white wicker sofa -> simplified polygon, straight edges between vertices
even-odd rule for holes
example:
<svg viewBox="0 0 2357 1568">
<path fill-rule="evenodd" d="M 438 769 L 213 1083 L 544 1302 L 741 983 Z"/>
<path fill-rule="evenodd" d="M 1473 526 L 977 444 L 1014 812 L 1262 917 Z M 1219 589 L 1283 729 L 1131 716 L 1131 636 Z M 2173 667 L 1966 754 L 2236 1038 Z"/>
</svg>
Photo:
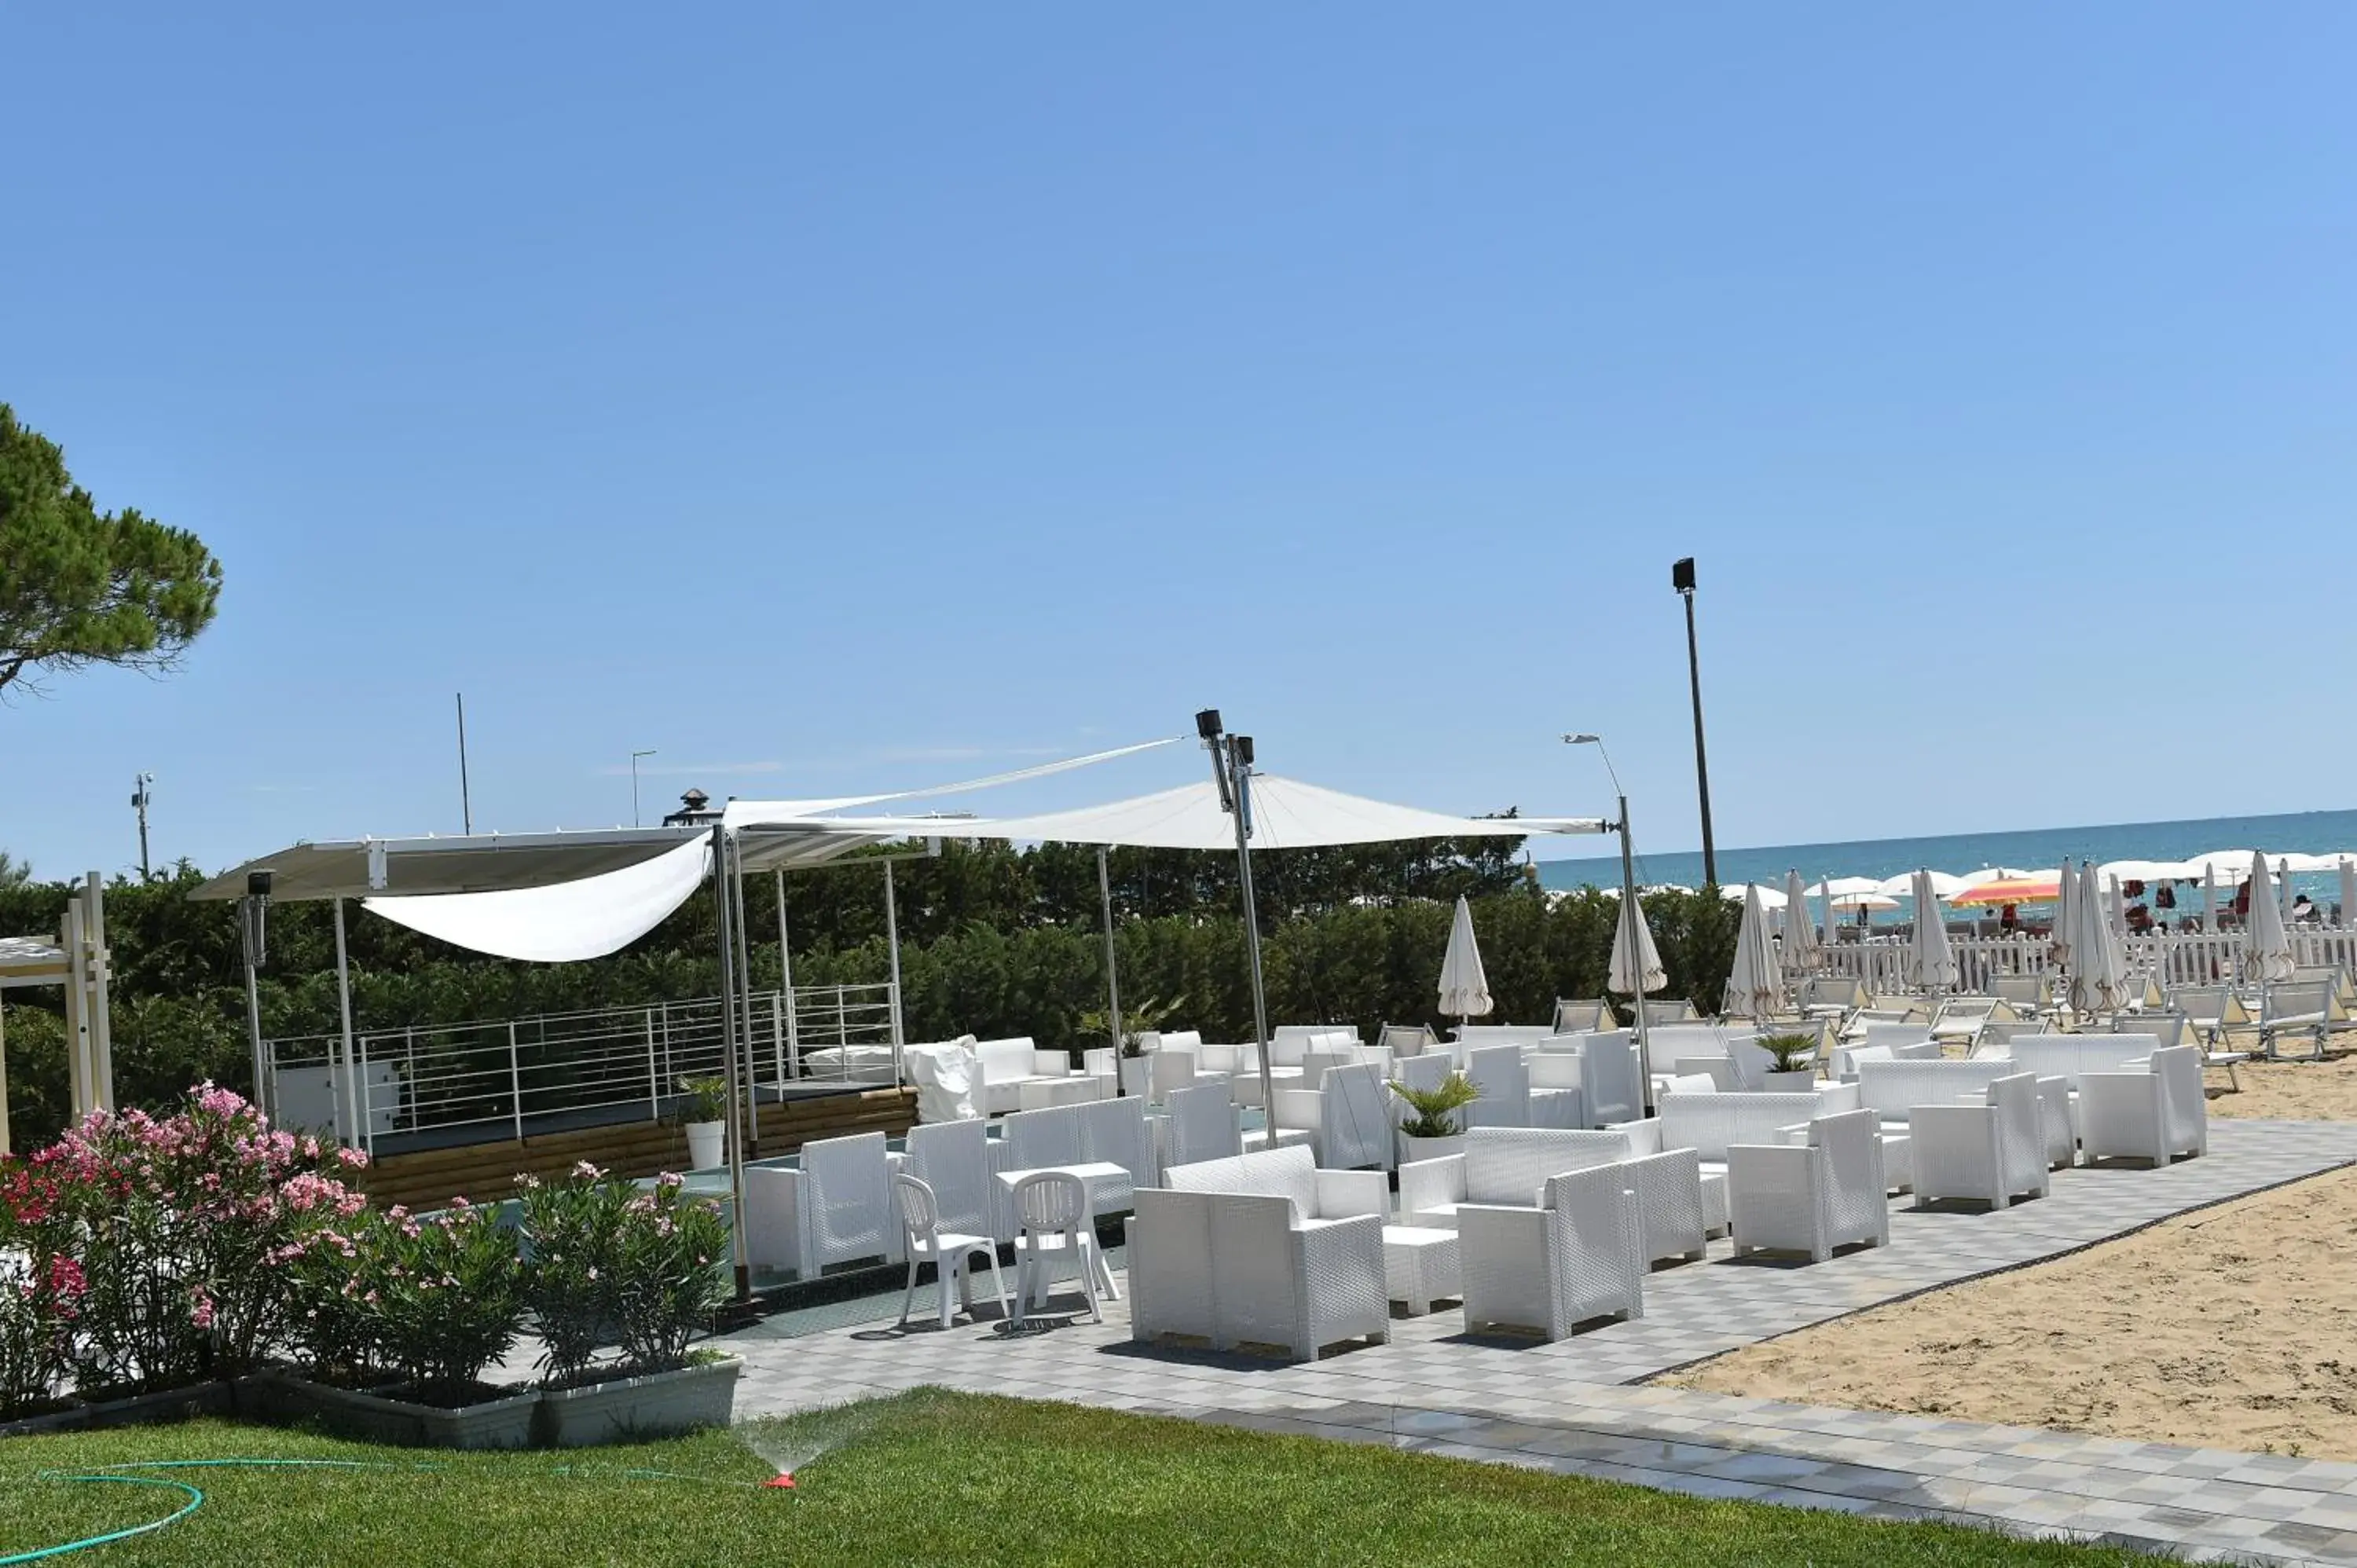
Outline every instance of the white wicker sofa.
<svg viewBox="0 0 2357 1568">
<path fill-rule="evenodd" d="M 1387 1342 L 1390 1321 L 1383 1246 L 1385 1179 L 1380 1172 L 1318 1172 L 1303 1148 L 1284 1148 L 1174 1168 L 1166 1174 L 1172 1187 L 1138 1189 L 1126 1233 L 1133 1340 L 1151 1342 L 1168 1335 L 1204 1339 L 1219 1350 L 1250 1343 L 1280 1346 L 1298 1360 L 1314 1360 L 1322 1347 L 1359 1337 Z"/>
<path fill-rule="evenodd" d="M 1401 1219 L 1411 1226 L 1456 1229 L 1459 1211 L 1468 1205 L 1529 1208 L 1544 1207 L 1543 1189 L 1551 1176 L 1607 1165 L 1616 1165 L 1622 1187 L 1636 1195 L 1645 1260 L 1702 1258 L 1709 1234 L 1725 1225 L 1723 1192 L 1715 1207 L 1706 1193 L 1699 1162 L 1690 1150 L 1652 1150 L 1639 1155 L 1625 1133 L 1609 1130 L 1474 1128 L 1466 1133 L 1464 1153 L 1405 1165 L 1399 1169 Z"/>
<path fill-rule="evenodd" d="M 1030 1036 L 979 1041 L 973 1047 L 978 1064 L 978 1076 L 973 1086 L 973 1100 L 985 1117 L 1022 1110 L 1021 1089 L 1026 1084 L 1066 1080 L 1075 1077 L 1069 1057 L 1064 1051 L 1039 1051 Z"/>
</svg>

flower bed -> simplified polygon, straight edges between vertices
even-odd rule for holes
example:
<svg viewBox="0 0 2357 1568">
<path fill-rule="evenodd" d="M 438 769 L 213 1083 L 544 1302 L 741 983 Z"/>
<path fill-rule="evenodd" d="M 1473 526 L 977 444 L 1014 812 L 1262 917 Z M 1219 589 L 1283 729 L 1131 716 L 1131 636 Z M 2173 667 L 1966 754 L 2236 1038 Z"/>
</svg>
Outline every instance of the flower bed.
<svg viewBox="0 0 2357 1568">
<path fill-rule="evenodd" d="M 641 1188 L 582 1164 L 561 1184 L 525 1178 L 521 1226 L 512 1232 L 462 1199 L 436 1215 L 376 1210 L 339 1178 L 365 1156 L 278 1130 L 233 1092 L 204 1084 L 169 1118 L 96 1112 L 26 1162 L 0 1162 L 0 1427 L 32 1417 L 78 1423 L 123 1400 L 167 1411 L 191 1402 L 156 1397 L 236 1378 L 260 1406 L 277 1414 L 315 1416 L 363 1436 L 473 1446 L 519 1444 L 534 1426 L 540 1388 L 605 1389 L 567 1430 L 656 1431 L 725 1415 L 733 1380 L 692 1367 L 689 1348 L 725 1294 L 717 1266 L 726 1236 L 716 1205 L 687 1196 L 673 1175 Z M 497 1386 L 484 1380 L 515 1346 L 529 1311 L 545 1344 L 539 1383 Z"/>
</svg>

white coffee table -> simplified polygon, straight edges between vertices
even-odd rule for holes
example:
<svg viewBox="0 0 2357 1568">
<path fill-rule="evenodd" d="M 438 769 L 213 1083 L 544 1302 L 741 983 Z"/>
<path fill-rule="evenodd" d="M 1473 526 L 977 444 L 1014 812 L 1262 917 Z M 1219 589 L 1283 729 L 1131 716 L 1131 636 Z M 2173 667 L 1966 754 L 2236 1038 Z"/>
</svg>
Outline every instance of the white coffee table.
<svg viewBox="0 0 2357 1568">
<path fill-rule="evenodd" d="M 1434 1298 L 1457 1298 L 1461 1291 L 1458 1239 L 1456 1230 L 1437 1228 L 1386 1224 L 1382 1231 L 1387 1294 L 1391 1300 L 1404 1303 L 1410 1316 L 1429 1314 Z"/>
</svg>

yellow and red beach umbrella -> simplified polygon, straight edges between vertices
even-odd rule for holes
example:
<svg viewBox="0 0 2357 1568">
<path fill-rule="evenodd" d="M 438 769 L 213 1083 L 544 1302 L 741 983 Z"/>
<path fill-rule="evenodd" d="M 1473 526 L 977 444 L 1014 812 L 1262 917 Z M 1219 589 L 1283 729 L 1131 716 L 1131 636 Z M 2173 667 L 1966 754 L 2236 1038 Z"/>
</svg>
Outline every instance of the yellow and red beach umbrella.
<svg viewBox="0 0 2357 1568">
<path fill-rule="evenodd" d="M 1981 883 L 1958 894 L 1948 900 L 1952 907 L 1989 907 L 2055 901 L 2059 897 L 2060 870 L 2049 870 Z"/>
</svg>

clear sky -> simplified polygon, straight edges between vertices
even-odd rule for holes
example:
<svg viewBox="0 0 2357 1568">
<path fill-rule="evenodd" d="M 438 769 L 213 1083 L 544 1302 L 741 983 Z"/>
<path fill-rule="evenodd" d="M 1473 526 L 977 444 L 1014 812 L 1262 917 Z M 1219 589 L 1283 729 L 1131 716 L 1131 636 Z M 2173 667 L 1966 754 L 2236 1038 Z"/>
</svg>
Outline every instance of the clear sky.
<svg viewBox="0 0 2357 1568">
<path fill-rule="evenodd" d="M 652 746 L 646 793 L 839 794 L 951 779 L 1188 728 L 1194 708 L 1219 704 L 1274 771 L 1439 809 L 1588 812 L 1608 802 L 1600 765 L 1554 736 L 1603 731 L 1654 851 L 1697 842 L 1682 625 L 1668 564 L 1696 554 L 1718 837 L 1731 845 L 2349 806 L 2357 442 L 2357 9 L 2328 5 L 1824 5 L 599 6 L 11 6 L 0 391 L 99 497 L 199 530 L 226 564 L 221 617 L 176 678 L 83 674 L 0 710 L 0 841 L 49 875 L 133 863 L 132 775 L 154 771 L 156 851 L 217 867 L 297 838 L 458 829 L 451 693 L 468 694 L 476 824 L 509 831 L 628 821 L 630 751 Z M 999 801 L 1045 807 L 1193 779 L 1200 757 L 1179 747 Z"/>
</svg>

